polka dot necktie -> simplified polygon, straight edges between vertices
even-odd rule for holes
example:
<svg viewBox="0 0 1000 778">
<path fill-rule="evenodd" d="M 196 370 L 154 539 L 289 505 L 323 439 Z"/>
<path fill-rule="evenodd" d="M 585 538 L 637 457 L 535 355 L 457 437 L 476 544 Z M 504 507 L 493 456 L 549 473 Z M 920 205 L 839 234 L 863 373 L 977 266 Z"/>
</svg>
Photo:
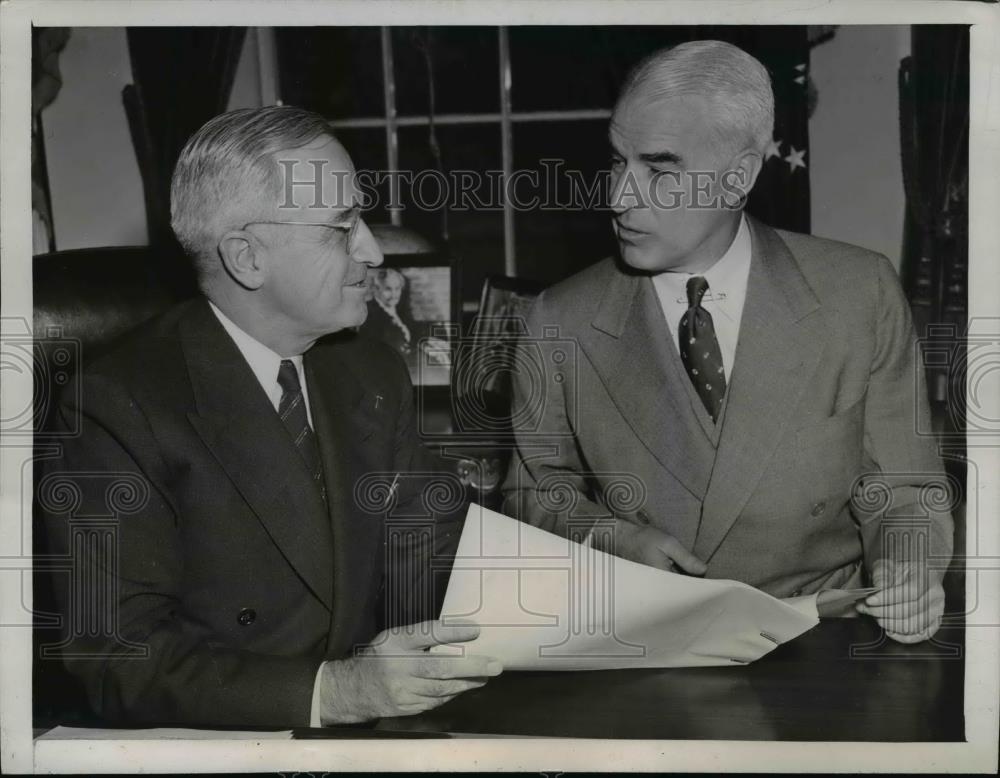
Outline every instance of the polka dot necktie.
<svg viewBox="0 0 1000 778">
<path fill-rule="evenodd" d="M 681 319 L 678 331 L 680 356 L 697 393 L 714 422 L 718 419 L 726 389 L 726 382 L 721 351 L 716 337 L 712 316 L 700 304 L 709 287 L 705 277 L 695 276 L 688 280 L 686 288 L 689 307 Z"/>
<path fill-rule="evenodd" d="M 278 382 L 282 390 L 278 411 L 282 422 L 291 436 L 298 451 L 324 499 L 326 498 L 322 467 L 319 450 L 313 431 L 310 426 L 297 370 L 292 360 L 282 360 L 278 372 Z"/>
</svg>

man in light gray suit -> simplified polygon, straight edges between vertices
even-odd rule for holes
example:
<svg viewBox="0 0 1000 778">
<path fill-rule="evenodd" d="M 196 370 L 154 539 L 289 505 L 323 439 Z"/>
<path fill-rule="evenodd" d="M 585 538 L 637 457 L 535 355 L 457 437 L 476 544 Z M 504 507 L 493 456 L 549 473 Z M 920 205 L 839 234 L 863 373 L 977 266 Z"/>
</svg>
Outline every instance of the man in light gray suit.
<svg viewBox="0 0 1000 778">
<path fill-rule="evenodd" d="M 781 598 L 870 582 L 881 589 L 858 606 L 902 643 L 926 639 L 939 627 L 944 599 L 941 583 L 953 546 L 946 482 L 933 441 L 917 435 L 929 414 L 910 314 L 894 269 L 884 257 L 847 244 L 772 229 L 741 212 L 773 133 L 773 97 L 767 72 L 757 60 L 730 44 L 700 40 L 655 53 L 630 74 L 611 118 L 612 208 L 621 257 L 604 260 L 544 293 L 531 312 L 513 392 L 517 448 L 505 488 L 505 511 L 550 532 L 591 534 L 596 545 L 623 557 L 659 568 L 743 581 Z"/>
</svg>

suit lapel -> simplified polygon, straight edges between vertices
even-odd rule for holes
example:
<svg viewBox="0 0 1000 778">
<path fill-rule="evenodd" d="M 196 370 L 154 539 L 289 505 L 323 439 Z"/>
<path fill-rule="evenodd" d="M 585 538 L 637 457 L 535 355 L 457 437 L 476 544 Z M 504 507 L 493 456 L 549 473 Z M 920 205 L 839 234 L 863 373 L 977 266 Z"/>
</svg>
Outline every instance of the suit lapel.
<svg viewBox="0 0 1000 778">
<path fill-rule="evenodd" d="M 338 357 L 335 344 L 321 342 L 307 352 L 304 362 L 313 421 L 323 464 L 330 520 L 333 534 L 334 616 L 330 635 L 354 635 L 361 608 L 354 600 L 362 589 L 361 582 L 371 578 L 373 556 L 377 551 L 383 530 L 380 522 L 375 526 L 371 516 L 361 516 L 355 502 L 355 488 L 364 476 L 381 469 L 379 458 L 367 443 L 379 426 L 372 414 L 374 407 L 348 364 Z"/>
<path fill-rule="evenodd" d="M 581 345 L 625 420 L 663 467 L 672 473 L 691 493 L 700 498 L 704 495 L 711 471 L 714 450 L 708 437 L 692 411 L 688 392 L 683 382 L 688 380 L 681 370 L 669 339 L 669 331 L 651 281 L 648 277 L 615 272 L 590 330 L 583 332 Z"/>
<path fill-rule="evenodd" d="M 791 414 L 803 390 L 821 360 L 823 339 L 822 318 L 813 314 L 820 305 L 784 243 L 775 231 L 750 219 L 753 249 L 746 298 L 741 319 L 737 351 L 713 474 L 703 505 L 701 522 L 693 551 L 706 562 L 716 551 L 737 518 L 762 475 L 778 443 L 785 434 Z"/>
<path fill-rule="evenodd" d="M 205 301 L 199 301 L 180 325 L 182 343 L 197 410 L 188 414 L 189 420 L 281 552 L 307 585 L 325 606 L 332 609 L 331 533 L 322 499 L 301 461 L 293 442 L 249 366 Z"/>
</svg>

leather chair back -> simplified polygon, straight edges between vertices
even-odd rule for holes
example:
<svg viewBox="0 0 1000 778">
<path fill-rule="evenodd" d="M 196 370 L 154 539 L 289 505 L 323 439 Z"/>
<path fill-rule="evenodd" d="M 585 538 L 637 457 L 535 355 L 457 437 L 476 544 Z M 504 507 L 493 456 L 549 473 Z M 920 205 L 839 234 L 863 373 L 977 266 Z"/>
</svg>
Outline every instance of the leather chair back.
<svg viewBox="0 0 1000 778">
<path fill-rule="evenodd" d="M 183 297 L 164 271 L 164 255 L 147 247 L 115 247 L 75 250 L 38 255 L 33 259 L 34 331 L 34 408 L 36 461 L 50 455 L 59 440 L 49 435 L 59 393 L 82 364 L 103 352 L 118 337 L 161 312 Z M 89 711 L 80 683 L 67 673 L 58 659 L 43 656 L 42 648 L 59 643 L 60 632 L 54 621 L 58 612 L 54 588 L 67 582 L 67 572 L 53 574 L 37 568 L 34 577 L 34 722 L 36 727 L 46 727 L 61 723 L 81 725 L 100 725 Z M 33 543 L 36 559 L 51 557 L 37 502 L 34 511 Z M 36 488 L 42 468 L 35 466 Z"/>
<path fill-rule="evenodd" d="M 91 361 L 120 336 L 166 309 L 185 296 L 173 290 L 164 277 L 160 254 L 147 247 L 110 247 L 56 252 L 35 256 L 33 263 L 35 365 L 35 427 L 38 432 L 48 429 L 57 394 L 83 362 Z"/>
</svg>

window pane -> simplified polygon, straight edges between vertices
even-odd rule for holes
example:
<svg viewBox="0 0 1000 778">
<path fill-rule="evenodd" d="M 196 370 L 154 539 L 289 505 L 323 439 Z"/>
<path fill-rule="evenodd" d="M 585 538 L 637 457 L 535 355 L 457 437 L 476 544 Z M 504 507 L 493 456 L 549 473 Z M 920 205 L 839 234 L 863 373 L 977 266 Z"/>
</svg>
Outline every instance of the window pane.
<svg viewBox="0 0 1000 778">
<path fill-rule="evenodd" d="M 494 27 L 395 27 L 392 32 L 397 111 L 399 115 L 427 115 L 429 108 L 429 81 L 428 58 L 433 71 L 435 113 L 499 113 L 499 76 L 498 29 Z"/>
<path fill-rule="evenodd" d="M 515 213 L 515 229 L 518 275 L 549 283 L 561 280 L 613 252 L 615 248 L 610 222 L 610 214 L 604 206 L 607 200 L 607 122 L 602 120 L 587 121 L 531 123 L 517 124 L 514 128 L 514 171 L 537 171 L 539 198 L 538 207 L 529 207 L 531 185 L 514 188 L 519 201 L 525 205 Z"/>
<path fill-rule="evenodd" d="M 502 169 L 500 128 L 498 124 L 436 127 L 436 136 L 441 158 L 439 167 L 434 155 L 426 127 L 399 128 L 400 167 L 409 182 L 401 186 L 404 225 L 414 229 L 448 250 L 461 264 L 461 292 L 463 301 L 477 300 L 486 275 L 503 273 L 503 213 L 489 182 L 497 180 Z M 441 177 L 439 171 L 444 171 L 445 189 L 441 188 Z M 445 245 L 441 240 L 445 230 L 449 236 Z"/>
<path fill-rule="evenodd" d="M 275 28 L 279 67 L 281 96 L 284 103 L 311 109 L 333 120 L 362 117 L 385 116 L 380 31 L 378 27 L 316 27 L 312 28 Z"/>
<path fill-rule="evenodd" d="M 358 175 L 359 184 L 364 192 L 369 196 L 372 207 L 364 212 L 364 219 L 370 223 L 384 223 L 389 221 L 389 214 L 386 206 L 388 201 L 388 183 L 381 174 L 387 167 L 386 131 L 382 128 L 338 128 L 334 132 L 351 157 Z"/>
<path fill-rule="evenodd" d="M 512 104 L 515 111 L 587 109 L 610 109 L 627 71 L 644 56 L 666 45 L 689 39 L 692 28 L 669 26 L 616 27 L 533 27 L 509 27 L 510 52 L 512 67 Z"/>
</svg>

